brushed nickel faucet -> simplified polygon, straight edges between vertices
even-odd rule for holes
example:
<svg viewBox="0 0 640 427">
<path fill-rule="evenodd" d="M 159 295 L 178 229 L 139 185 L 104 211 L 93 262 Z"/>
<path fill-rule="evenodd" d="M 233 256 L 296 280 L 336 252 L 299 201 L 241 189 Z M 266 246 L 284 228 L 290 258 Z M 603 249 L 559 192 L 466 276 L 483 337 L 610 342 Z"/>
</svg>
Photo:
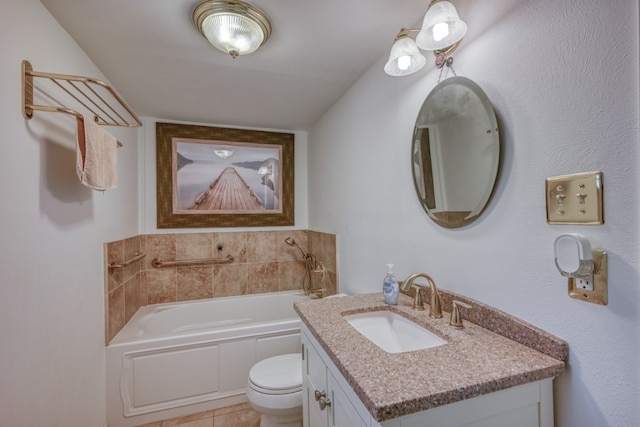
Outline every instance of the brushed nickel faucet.
<svg viewBox="0 0 640 427">
<path fill-rule="evenodd" d="M 414 273 L 408 277 L 405 281 L 402 282 L 401 289 L 406 294 L 411 288 L 415 288 L 415 293 L 413 308 L 417 310 L 424 310 L 424 306 L 420 294 L 418 285 L 414 285 L 413 283 L 416 279 L 421 277 L 426 279 L 428 281 L 430 288 L 430 300 L 429 307 L 430 305 L 429 316 L 433 318 L 443 318 L 442 312 L 440 296 L 438 292 L 437 287 L 433 279 L 428 275 L 424 273 Z"/>
</svg>

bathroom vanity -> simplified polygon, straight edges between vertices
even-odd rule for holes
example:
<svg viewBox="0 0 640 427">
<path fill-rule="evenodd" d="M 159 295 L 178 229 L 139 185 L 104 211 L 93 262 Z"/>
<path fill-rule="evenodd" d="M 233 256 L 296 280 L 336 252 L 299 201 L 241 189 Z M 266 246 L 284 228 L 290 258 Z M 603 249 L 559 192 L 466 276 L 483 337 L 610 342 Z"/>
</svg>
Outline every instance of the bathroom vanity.
<svg viewBox="0 0 640 427">
<path fill-rule="evenodd" d="M 402 295 L 398 306 L 385 306 L 379 293 L 296 303 L 295 307 L 303 322 L 303 398 L 305 427 L 385 427 L 524 426 L 553 427 L 553 378 L 563 373 L 568 350 L 564 341 L 495 309 L 463 297 L 442 292 L 445 311 L 450 307 L 452 298 L 461 299 L 472 306 L 474 323 L 466 319 L 464 329 L 450 328 L 448 312 L 442 319 L 430 319 L 427 311 L 413 311 L 410 297 Z M 437 335 L 447 343 L 420 350 L 387 352 L 361 334 L 344 317 L 360 313 L 382 312 L 390 310 Z"/>
</svg>

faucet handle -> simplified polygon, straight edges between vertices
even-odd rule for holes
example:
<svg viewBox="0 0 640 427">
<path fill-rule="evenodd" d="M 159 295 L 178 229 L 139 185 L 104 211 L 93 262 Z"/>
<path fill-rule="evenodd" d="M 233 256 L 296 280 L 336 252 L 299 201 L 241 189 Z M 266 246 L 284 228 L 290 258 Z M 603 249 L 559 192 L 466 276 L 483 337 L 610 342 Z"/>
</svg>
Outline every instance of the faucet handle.
<svg viewBox="0 0 640 427">
<path fill-rule="evenodd" d="M 468 309 L 472 308 L 472 306 L 468 304 L 458 300 L 452 300 L 452 307 L 451 316 L 449 324 L 453 327 L 459 329 L 464 328 L 463 321 L 462 317 L 459 310 L 459 307 L 467 308 Z"/>
<path fill-rule="evenodd" d="M 442 310 L 441 299 L 434 281 L 430 281 L 430 293 L 431 291 L 430 300 L 430 304 L 429 316 L 433 318 L 443 318 Z"/>
<path fill-rule="evenodd" d="M 420 292 L 420 286 L 416 285 L 411 285 L 411 289 L 415 289 L 415 294 L 413 304 L 413 309 L 419 311 L 424 311 L 425 309 L 423 299 Z"/>
</svg>

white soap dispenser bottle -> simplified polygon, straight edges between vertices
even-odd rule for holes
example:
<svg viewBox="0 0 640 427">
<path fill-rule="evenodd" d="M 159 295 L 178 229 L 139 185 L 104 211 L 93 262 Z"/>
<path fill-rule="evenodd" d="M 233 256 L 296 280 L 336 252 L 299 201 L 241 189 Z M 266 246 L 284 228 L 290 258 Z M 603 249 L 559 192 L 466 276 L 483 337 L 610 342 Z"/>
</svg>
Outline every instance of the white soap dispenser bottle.
<svg viewBox="0 0 640 427">
<path fill-rule="evenodd" d="M 399 290 L 399 286 L 397 281 L 392 271 L 394 264 L 387 264 L 388 271 L 383 281 L 383 294 L 385 303 L 391 305 L 397 305 L 398 301 Z"/>
</svg>

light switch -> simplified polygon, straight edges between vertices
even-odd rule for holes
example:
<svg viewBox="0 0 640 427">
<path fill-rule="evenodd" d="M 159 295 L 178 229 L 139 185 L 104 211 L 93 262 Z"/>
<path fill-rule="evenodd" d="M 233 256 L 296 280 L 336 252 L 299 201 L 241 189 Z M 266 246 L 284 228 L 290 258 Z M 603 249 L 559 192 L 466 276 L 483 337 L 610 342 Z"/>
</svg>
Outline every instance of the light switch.
<svg viewBox="0 0 640 427">
<path fill-rule="evenodd" d="M 603 206 L 603 172 L 589 172 L 576 174 L 552 177 L 546 178 L 546 195 L 547 223 L 552 224 L 590 224 L 595 225 L 604 223 Z"/>
</svg>

